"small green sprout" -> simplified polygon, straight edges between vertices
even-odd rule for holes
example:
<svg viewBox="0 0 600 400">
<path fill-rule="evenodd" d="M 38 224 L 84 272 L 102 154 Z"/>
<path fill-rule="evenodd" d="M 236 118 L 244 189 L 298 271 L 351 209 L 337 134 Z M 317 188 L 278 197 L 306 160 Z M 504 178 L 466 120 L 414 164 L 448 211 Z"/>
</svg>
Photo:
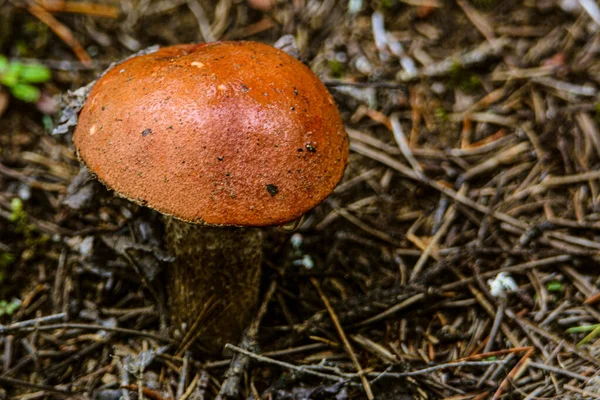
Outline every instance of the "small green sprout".
<svg viewBox="0 0 600 400">
<path fill-rule="evenodd" d="M 6 87 L 15 98 L 23 101 L 32 103 L 37 101 L 41 94 L 40 89 L 33 85 L 46 82 L 52 77 L 50 71 L 46 66 L 39 64 L 27 64 L 16 61 L 9 61 L 6 56 L 0 55 L 0 84 Z"/>
<path fill-rule="evenodd" d="M 1 300 L 0 303 L 0 317 L 6 315 L 10 316 L 11 315 L 20 307 L 21 303 L 21 301 L 16 299 L 14 299 L 9 302 L 5 300 Z"/>
<path fill-rule="evenodd" d="M 595 324 L 593 325 L 584 325 L 572 327 L 567 329 L 566 332 L 569 333 L 584 333 L 593 331 L 598 328 L 600 327 L 600 324 Z"/>
<path fill-rule="evenodd" d="M 10 221 L 16 225 L 16 232 L 24 234 L 27 241 L 31 240 L 31 234 L 35 227 L 34 225 L 28 223 L 28 217 L 27 213 L 23 208 L 23 203 L 21 199 L 16 197 L 11 200 L 11 210 Z"/>
<path fill-rule="evenodd" d="M 435 117 L 443 121 L 449 121 L 449 114 L 448 110 L 443 107 L 437 107 L 434 111 L 434 113 Z"/>
<path fill-rule="evenodd" d="M 585 333 L 589 332 L 577 345 L 578 347 L 586 344 L 597 338 L 600 334 L 600 324 L 595 324 L 593 325 L 586 325 L 578 326 L 567 329 L 566 333 Z"/>
<path fill-rule="evenodd" d="M 558 281 L 551 281 L 549 282 L 548 282 L 546 287 L 549 292 L 560 292 L 564 291 L 564 287 L 562 283 Z"/>
<path fill-rule="evenodd" d="M 479 77 L 475 74 L 465 69 L 462 65 L 456 63 L 451 66 L 449 73 L 450 79 L 449 83 L 450 87 L 459 88 L 467 93 L 473 93 L 481 87 L 481 81 Z"/>
<path fill-rule="evenodd" d="M 18 222 L 23 219 L 25 219 L 28 217 L 23 209 L 23 204 L 21 199 L 17 197 L 16 197 L 11 200 L 11 210 L 10 221 L 13 222 Z"/>
<path fill-rule="evenodd" d="M 345 69 L 344 64 L 336 60 L 329 60 L 328 65 L 330 70 L 333 77 L 338 78 L 342 77 Z"/>
<path fill-rule="evenodd" d="M 22 81 L 30 83 L 43 83 L 48 81 L 51 77 L 50 70 L 46 66 L 38 64 L 28 64 L 22 66 L 20 77 Z"/>
</svg>

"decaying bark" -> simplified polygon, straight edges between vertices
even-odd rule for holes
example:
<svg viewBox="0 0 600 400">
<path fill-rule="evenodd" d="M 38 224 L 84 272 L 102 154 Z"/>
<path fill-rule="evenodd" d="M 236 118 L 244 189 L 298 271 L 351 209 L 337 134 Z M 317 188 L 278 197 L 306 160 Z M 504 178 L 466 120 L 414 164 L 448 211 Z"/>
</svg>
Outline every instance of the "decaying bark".
<svg viewBox="0 0 600 400">
<path fill-rule="evenodd" d="M 180 327 L 184 324 L 190 328 L 212 296 L 216 303 L 216 311 L 210 313 L 208 320 L 202 322 L 200 326 L 202 332 L 198 338 L 199 343 L 211 351 L 220 352 L 226 342 L 237 343 L 243 331 L 251 321 L 256 310 L 259 297 L 262 250 L 262 235 L 260 230 L 249 228 L 209 227 L 189 224 L 172 218 L 165 218 L 165 222 L 169 251 L 177 260 L 168 266 L 167 277 L 168 299 L 173 325 Z"/>
</svg>

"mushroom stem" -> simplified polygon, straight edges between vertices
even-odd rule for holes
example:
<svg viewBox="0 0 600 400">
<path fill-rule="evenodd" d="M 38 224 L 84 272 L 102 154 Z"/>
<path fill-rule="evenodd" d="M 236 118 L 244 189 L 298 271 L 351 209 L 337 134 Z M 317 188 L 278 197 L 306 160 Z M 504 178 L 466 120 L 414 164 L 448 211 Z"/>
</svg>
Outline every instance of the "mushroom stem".
<svg viewBox="0 0 600 400">
<path fill-rule="evenodd" d="M 251 321 L 258 304 L 262 253 L 262 234 L 259 229 L 251 228 L 213 227 L 189 224 L 166 216 L 165 223 L 167 240 L 169 251 L 176 259 L 167 269 L 167 287 L 172 321 L 177 328 L 185 324 L 189 330 L 212 297 L 216 301 L 217 313 L 211 313 L 206 321 L 201 321 L 199 328 L 201 332 L 198 338 L 199 343 L 212 352 L 220 352 L 226 342 L 237 343 L 243 331 Z"/>
</svg>

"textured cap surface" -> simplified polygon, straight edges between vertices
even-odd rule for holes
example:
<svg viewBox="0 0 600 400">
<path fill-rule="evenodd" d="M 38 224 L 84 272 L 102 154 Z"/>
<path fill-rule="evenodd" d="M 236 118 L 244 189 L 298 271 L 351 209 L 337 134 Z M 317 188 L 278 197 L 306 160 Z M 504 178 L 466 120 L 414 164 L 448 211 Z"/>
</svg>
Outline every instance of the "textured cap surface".
<svg viewBox="0 0 600 400">
<path fill-rule="evenodd" d="M 320 80 L 300 62 L 283 52 L 267 45 L 251 42 L 218 42 L 201 45 L 181 45 L 164 48 L 154 53 L 129 59 L 110 70 L 95 84 L 81 113 L 74 137 L 75 147 L 81 159 L 100 180 L 124 197 L 185 221 L 215 225 L 258 226 L 281 224 L 296 219 L 325 199 L 341 179 L 348 157 L 347 136 L 334 101 Z"/>
</svg>

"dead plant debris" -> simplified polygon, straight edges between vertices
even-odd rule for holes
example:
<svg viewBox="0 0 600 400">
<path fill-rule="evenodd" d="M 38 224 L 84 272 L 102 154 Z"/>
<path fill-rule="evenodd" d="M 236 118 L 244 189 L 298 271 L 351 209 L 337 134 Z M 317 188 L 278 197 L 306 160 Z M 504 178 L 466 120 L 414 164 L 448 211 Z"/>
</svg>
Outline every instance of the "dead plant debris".
<svg viewBox="0 0 600 400">
<path fill-rule="evenodd" d="M 327 201 L 309 214 L 295 232 L 267 229 L 262 306 L 246 336 L 228 346 L 223 357 L 210 357 L 185 333 L 170 326 L 160 277 L 171 259 L 165 249 L 161 220 L 153 213 L 114 196 L 80 169 L 72 150 L 69 129 L 76 123 L 77 103 L 60 120 L 68 125 L 51 135 L 53 121 L 32 106 L 2 97 L 0 133 L 0 398 L 149 399 L 403 399 L 597 398 L 600 387 L 600 101 L 600 10 L 594 1 L 430 0 L 316 0 L 272 1 L 265 7 L 243 1 L 173 0 L 107 2 L 0 0 L 0 52 L 14 61 L 36 61 L 53 69 L 53 81 L 42 86 L 45 98 L 85 86 L 112 63 L 150 46 L 218 39 L 256 40 L 272 44 L 286 34 L 292 34 L 298 47 L 293 51 L 329 85 L 345 118 L 353 152 L 344 181 Z"/>
</svg>

